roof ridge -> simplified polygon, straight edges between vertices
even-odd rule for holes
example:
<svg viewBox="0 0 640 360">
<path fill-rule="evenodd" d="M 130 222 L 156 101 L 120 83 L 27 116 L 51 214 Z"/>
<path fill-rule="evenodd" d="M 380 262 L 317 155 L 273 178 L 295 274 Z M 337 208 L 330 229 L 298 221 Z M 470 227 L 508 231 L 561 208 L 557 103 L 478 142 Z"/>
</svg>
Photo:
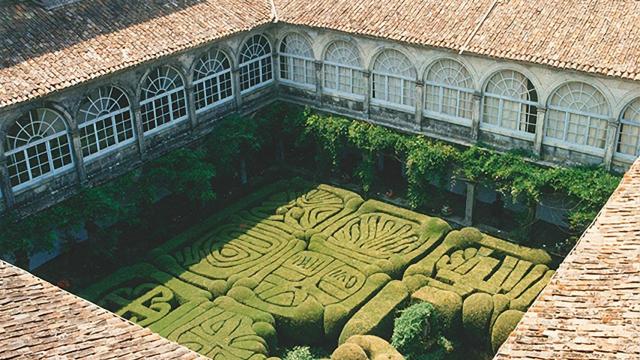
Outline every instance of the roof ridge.
<svg viewBox="0 0 640 360">
<path fill-rule="evenodd" d="M 469 44 L 479 31 L 490 15 L 493 10 L 498 4 L 502 0 L 494 0 L 490 7 L 476 27 L 465 41 L 460 49 L 459 54 L 461 55 L 467 48 Z"/>
<path fill-rule="evenodd" d="M 271 19 L 273 23 L 278 23 L 279 19 L 276 5 L 274 0 L 269 0 L 271 7 L 271 14 L 272 18 Z"/>
</svg>

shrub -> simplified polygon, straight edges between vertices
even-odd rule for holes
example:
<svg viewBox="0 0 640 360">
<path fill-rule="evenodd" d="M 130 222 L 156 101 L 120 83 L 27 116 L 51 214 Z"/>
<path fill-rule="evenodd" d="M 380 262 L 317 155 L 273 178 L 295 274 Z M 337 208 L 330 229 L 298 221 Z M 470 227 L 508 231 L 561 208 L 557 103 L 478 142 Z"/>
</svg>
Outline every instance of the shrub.
<svg viewBox="0 0 640 360">
<path fill-rule="evenodd" d="M 411 306 L 401 312 L 399 317 L 395 319 L 393 335 L 390 342 L 393 346 L 410 360 L 419 359 L 434 359 L 442 357 L 446 353 L 453 351 L 451 343 L 441 335 L 442 328 L 439 318 L 431 304 L 423 302 Z"/>
<path fill-rule="evenodd" d="M 306 346 L 297 346 L 287 351 L 283 359 L 284 360 L 314 360 L 316 359 L 312 353 L 310 347 Z"/>
</svg>

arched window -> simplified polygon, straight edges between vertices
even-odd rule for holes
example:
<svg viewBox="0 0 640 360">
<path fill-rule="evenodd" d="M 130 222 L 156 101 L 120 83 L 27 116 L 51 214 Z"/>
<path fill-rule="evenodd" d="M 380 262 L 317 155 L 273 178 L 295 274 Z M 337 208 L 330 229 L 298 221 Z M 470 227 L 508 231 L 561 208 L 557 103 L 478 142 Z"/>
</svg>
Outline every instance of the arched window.
<svg viewBox="0 0 640 360">
<path fill-rule="evenodd" d="M 79 112 L 79 125 L 81 144 L 83 156 L 88 158 L 100 152 L 124 143 L 134 138 L 132 115 L 129 101 L 126 95 L 119 89 L 115 87 L 106 87 L 97 89 L 87 96 L 81 104 Z"/>
<path fill-rule="evenodd" d="M 151 71 L 145 79 L 143 83 L 140 106 L 142 119 L 143 131 L 147 132 L 187 118 L 186 96 L 183 79 L 176 70 L 168 66 L 161 66 Z"/>
<path fill-rule="evenodd" d="M 15 188 L 20 188 L 42 177 L 59 172 L 71 166 L 73 162 L 70 140 L 65 122 L 60 114 L 50 109 L 41 108 L 28 112 L 21 117 L 10 127 L 6 136 L 8 167 L 11 185 Z"/>
<path fill-rule="evenodd" d="M 233 98 L 232 80 L 231 73 L 231 64 L 228 57 L 221 50 L 213 50 L 208 52 L 197 61 L 194 71 L 194 78 L 195 96 L 196 114 L 205 111 L 225 101 Z"/>
<path fill-rule="evenodd" d="M 506 129 L 529 133 L 535 133 L 537 117 L 537 93 L 531 81 L 522 74 L 518 72 L 510 70 L 505 70 L 498 72 L 491 77 L 486 84 L 484 96 L 483 123 L 493 126 Z"/>
<path fill-rule="evenodd" d="M 604 149 L 605 145 L 607 128 L 607 120 L 609 116 L 609 105 L 600 91 L 588 84 L 580 82 L 570 82 L 557 89 L 550 99 L 547 112 L 546 131 L 547 137 L 561 140 L 570 143 Z"/>
<path fill-rule="evenodd" d="M 273 77 L 272 70 L 272 52 L 271 47 L 267 39 L 261 35 L 254 35 L 243 44 L 240 54 L 240 87 L 242 92 L 249 91 L 259 86 L 267 83 L 271 81 Z"/>
<path fill-rule="evenodd" d="M 636 157 L 640 155 L 640 97 L 626 107 L 622 114 L 620 121 L 620 130 L 618 139 L 617 152 L 619 153 Z"/>
<path fill-rule="evenodd" d="M 426 75 L 425 109 L 427 114 L 440 115 L 463 119 L 471 120 L 473 103 L 473 82 L 469 71 L 461 64 L 455 60 L 447 59 L 442 59 L 434 63 L 429 69 Z"/>
<path fill-rule="evenodd" d="M 373 66 L 372 98 L 382 102 L 407 106 L 414 106 L 415 102 L 415 90 L 416 70 L 406 56 L 397 50 L 384 50 L 376 59 Z"/>
<path fill-rule="evenodd" d="M 313 54 L 310 44 L 300 34 L 288 34 L 282 41 L 280 47 L 280 75 L 282 80 L 300 84 L 307 84 L 311 85 L 315 84 L 315 68 Z"/>
<path fill-rule="evenodd" d="M 324 59 L 324 88 L 330 91 L 346 94 L 364 95 L 365 93 L 363 69 L 358 50 L 351 44 L 345 41 L 335 41 L 327 48 Z"/>
</svg>

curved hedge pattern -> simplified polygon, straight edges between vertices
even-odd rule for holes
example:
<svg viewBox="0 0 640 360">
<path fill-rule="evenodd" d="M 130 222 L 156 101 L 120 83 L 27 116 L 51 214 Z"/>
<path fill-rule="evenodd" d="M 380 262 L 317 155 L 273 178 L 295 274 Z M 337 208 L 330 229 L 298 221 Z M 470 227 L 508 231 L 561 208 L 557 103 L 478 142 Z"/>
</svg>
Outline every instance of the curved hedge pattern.
<svg viewBox="0 0 640 360">
<path fill-rule="evenodd" d="M 491 325 L 499 315 L 493 309 L 524 311 L 546 283 L 551 273 L 546 266 L 550 260 L 546 253 L 521 247 L 486 236 L 473 229 L 451 232 L 448 224 L 444 221 L 374 200 L 364 201 L 358 194 L 326 185 L 311 185 L 298 179 L 272 184 L 150 252 L 150 263 L 141 263 L 118 271 L 85 291 L 83 296 L 143 326 L 212 358 L 237 359 L 263 359 L 274 349 L 276 337 L 287 342 L 336 342 L 345 325 L 352 317 L 361 323 L 349 325 L 349 333 L 358 333 L 358 329 L 380 329 L 408 295 L 425 286 L 453 292 L 465 301 L 470 294 L 479 292 L 502 297 L 492 303 L 492 313 L 475 316 L 490 319 Z M 389 304 L 378 316 L 356 313 L 373 298 L 381 304 Z M 392 302 L 394 285 L 406 290 L 399 300 Z M 450 315 L 452 319 L 462 317 L 453 313 L 461 310 L 457 306 Z M 380 291 L 393 279 L 397 280 L 386 291 Z"/>
</svg>

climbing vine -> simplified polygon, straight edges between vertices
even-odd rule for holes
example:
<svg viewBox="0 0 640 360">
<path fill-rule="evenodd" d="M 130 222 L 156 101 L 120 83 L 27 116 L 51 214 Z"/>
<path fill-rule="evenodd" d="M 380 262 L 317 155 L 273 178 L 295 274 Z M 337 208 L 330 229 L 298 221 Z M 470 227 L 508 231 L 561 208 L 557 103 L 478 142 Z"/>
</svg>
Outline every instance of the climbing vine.
<svg viewBox="0 0 640 360">
<path fill-rule="evenodd" d="M 371 191 L 379 177 L 377 173 L 377 161 L 383 157 L 395 159 L 404 169 L 407 199 L 412 207 L 419 207 L 429 203 L 455 179 L 463 179 L 493 188 L 506 198 L 525 205 L 530 210 L 523 221 L 528 223 L 535 214 L 535 208 L 545 193 L 554 193 L 566 198 L 571 205 L 568 216 L 571 228 L 577 235 L 587 227 L 619 183 L 620 177 L 601 168 L 576 167 L 568 168 L 551 168 L 538 166 L 519 153 L 502 153 L 477 146 L 462 148 L 422 136 L 403 133 L 370 123 L 317 113 L 294 105 L 277 103 L 249 117 L 234 115 L 217 122 L 211 134 L 199 146 L 176 150 L 146 165 L 142 168 L 105 184 L 83 190 L 69 200 L 23 219 L 11 213 L 0 219 L 0 254 L 13 253 L 23 266 L 30 254 L 51 249 L 56 240 L 64 236 L 62 229 L 70 227 L 95 227 L 96 223 L 138 222 L 158 199 L 161 193 L 186 198 L 194 207 L 216 201 L 216 194 L 226 189 L 216 188 L 216 179 L 227 178 L 243 183 L 249 175 L 247 162 L 271 163 L 275 160 L 290 163 L 302 157 L 296 164 L 317 172 L 328 169 L 332 175 L 349 171 L 351 178 L 365 192 Z M 348 153 L 357 163 L 342 167 Z M 442 190 L 433 192 L 433 185 Z"/>
</svg>

